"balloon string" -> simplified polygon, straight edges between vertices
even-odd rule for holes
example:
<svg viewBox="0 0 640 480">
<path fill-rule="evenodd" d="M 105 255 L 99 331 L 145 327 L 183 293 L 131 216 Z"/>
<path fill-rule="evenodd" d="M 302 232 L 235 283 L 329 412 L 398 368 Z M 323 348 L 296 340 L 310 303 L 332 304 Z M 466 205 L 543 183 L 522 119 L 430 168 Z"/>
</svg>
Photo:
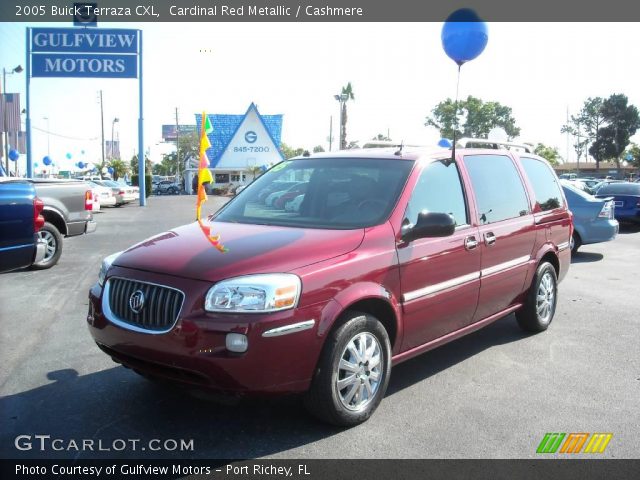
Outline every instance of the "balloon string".
<svg viewBox="0 0 640 480">
<path fill-rule="evenodd" d="M 458 125 L 458 104 L 459 88 L 460 78 L 461 66 L 459 63 L 458 68 L 457 80 L 455 101 L 454 110 L 454 128 L 453 132 L 452 161 L 455 161 L 456 136 Z"/>
</svg>

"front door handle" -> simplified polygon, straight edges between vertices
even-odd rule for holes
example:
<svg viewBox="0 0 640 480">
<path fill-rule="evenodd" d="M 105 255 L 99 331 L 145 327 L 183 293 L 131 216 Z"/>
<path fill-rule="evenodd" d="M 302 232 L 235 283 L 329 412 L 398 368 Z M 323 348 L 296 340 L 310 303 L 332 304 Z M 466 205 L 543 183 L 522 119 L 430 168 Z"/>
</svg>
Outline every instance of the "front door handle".
<svg viewBox="0 0 640 480">
<path fill-rule="evenodd" d="M 491 232 L 486 232 L 484 235 L 485 243 L 487 246 L 491 246 L 495 244 L 496 243 L 496 239 L 495 235 Z"/>
<path fill-rule="evenodd" d="M 475 236 L 469 236 L 465 238 L 464 245 L 466 250 L 470 250 L 474 249 L 478 246 L 478 242 Z"/>
</svg>

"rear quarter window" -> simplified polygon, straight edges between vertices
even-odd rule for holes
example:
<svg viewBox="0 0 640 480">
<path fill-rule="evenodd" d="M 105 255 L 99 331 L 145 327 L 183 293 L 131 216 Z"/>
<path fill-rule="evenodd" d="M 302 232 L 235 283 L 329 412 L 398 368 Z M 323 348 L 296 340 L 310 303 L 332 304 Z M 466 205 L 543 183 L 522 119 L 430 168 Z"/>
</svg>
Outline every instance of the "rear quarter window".
<svg viewBox="0 0 640 480">
<path fill-rule="evenodd" d="M 537 203 L 542 211 L 548 211 L 563 206 L 563 199 L 560 187 L 553 172 L 547 164 L 537 159 L 526 157 L 521 157 L 521 163 L 530 182 L 534 191 Z"/>
</svg>

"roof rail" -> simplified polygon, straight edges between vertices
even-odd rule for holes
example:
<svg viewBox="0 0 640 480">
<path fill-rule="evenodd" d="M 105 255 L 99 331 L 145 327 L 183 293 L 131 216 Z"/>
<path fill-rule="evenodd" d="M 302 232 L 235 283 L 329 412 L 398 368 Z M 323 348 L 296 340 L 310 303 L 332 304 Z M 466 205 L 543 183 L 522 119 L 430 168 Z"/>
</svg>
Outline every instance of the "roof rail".
<svg viewBox="0 0 640 480">
<path fill-rule="evenodd" d="M 474 144 L 493 145 L 492 148 L 497 149 L 502 146 L 509 150 L 509 147 L 521 148 L 527 153 L 533 153 L 533 146 L 528 144 L 521 144 L 509 142 L 505 142 L 493 140 L 473 138 L 466 138 L 466 137 L 458 140 L 456 143 L 459 148 L 469 148 L 469 144 Z"/>
</svg>

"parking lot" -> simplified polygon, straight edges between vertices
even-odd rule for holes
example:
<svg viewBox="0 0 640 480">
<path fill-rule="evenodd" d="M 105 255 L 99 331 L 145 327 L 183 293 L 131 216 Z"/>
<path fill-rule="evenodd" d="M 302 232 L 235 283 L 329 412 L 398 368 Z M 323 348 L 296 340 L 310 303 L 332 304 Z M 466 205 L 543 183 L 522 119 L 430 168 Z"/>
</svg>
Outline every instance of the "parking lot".
<svg viewBox="0 0 640 480">
<path fill-rule="evenodd" d="M 134 204 L 96 214 L 97 232 L 65 240 L 60 264 L 47 271 L 19 271 L 0 275 L 0 315 L 3 327 L 0 338 L 0 409 L 2 425 L 0 455 L 5 458 L 305 458 L 533 458 L 538 445 L 546 432 L 613 432 L 613 437 L 603 457 L 632 458 L 640 451 L 640 358 L 638 354 L 640 262 L 640 228 L 623 227 L 616 241 L 582 247 L 561 287 L 555 320 L 547 332 L 533 336 L 521 333 L 512 314 L 484 329 L 393 368 L 388 393 L 374 416 L 364 424 L 346 431 L 321 424 L 307 414 L 298 398 L 247 400 L 233 405 L 223 399 L 192 395 L 183 390 L 149 382 L 112 361 L 95 346 L 86 329 L 87 293 L 96 278 L 102 258 L 156 233 L 195 219 L 195 196 L 150 197 L 146 208 Z M 18 451 L 14 445 L 15 436 L 41 434 L 66 440 L 92 439 L 111 445 L 114 439 L 140 439 L 143 445 L 151 439 L 194 439 L 192 451 L 99 451 L 89 452 L 38 450 Z M 217 209 L 224 200 L 213 196 L 206 205 L 208 212 Z"/>
</svg>

